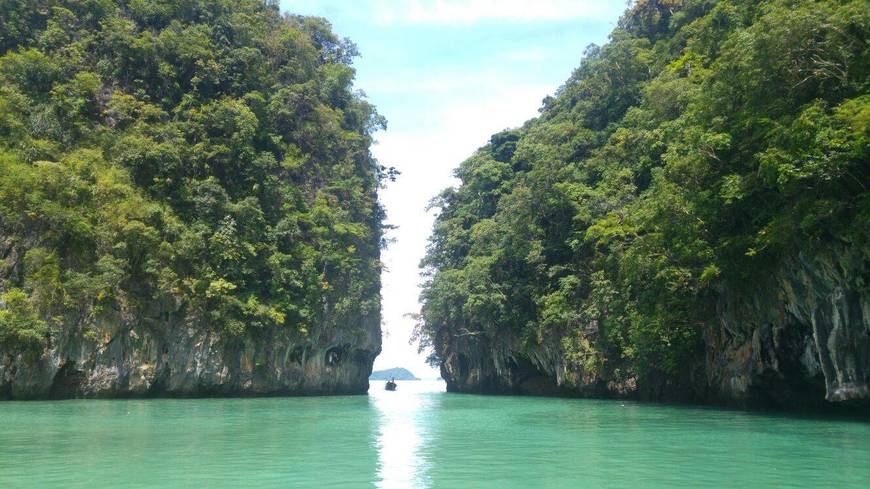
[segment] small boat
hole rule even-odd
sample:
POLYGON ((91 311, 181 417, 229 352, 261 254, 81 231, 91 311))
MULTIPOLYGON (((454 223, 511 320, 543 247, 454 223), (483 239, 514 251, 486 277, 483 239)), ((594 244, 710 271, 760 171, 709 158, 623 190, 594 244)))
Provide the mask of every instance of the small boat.
POLYGON ((388 391, 396 391, 397 385, 394 381, 390 380, 391 381, 387 381, 385 385, 385 389, 388 391))

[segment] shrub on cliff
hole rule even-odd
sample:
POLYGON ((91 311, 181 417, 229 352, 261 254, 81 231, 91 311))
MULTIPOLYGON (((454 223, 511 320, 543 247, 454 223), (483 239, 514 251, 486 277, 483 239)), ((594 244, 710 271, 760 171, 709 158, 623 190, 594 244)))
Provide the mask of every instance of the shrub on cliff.
POLYGON ((369 152, 371 134, 385 122, 352 86, 355 45, 334 35, 325 20, 280 14, 276 2, 223 0, 42 0, 6 3, 0 18, 0 291, 7 291, 3 328, 29 340, 49 334, 47 327, 76 328, 105 313, 128 318, 137 326, 185 318, 200 326, 242 335, 263 328, 289 328, 302 336, 316 327, 353 327, 360 317, 378 315, 382 211, 375 196, 383 174, 369 152))
POLYGON ((587 47, 583 63, 555 94, 544 101, 540 116, 516 130, 499 133, 454 172, 462 185, 444 191, 433 203, 440 210, 422 266, 426 275, 418 333, 424 347, 432 346, 436 363, 457 353, 484 363, 506 364, 504 344, 510 344, 510 354, 552 374, 562 358, 572 371, 607 379, 628 374, 642 379, 677 380, 688 375, 703 353, 702 331, 714 318, 715 297, 722 289, 750 293, 761 287, 784 258, 843 242, 867 254, 870 223, 868 120, 870 113, 870 12, 865 1, 635 1, 613 32, 607 45, 587 47))

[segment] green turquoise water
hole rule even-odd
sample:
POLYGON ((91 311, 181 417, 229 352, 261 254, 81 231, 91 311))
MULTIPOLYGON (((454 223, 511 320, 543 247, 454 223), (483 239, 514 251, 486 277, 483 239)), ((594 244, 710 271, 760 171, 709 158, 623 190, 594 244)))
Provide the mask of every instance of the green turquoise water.
POLYGON ((443 384, 403 382, 396 393, 383 392, 381 383, 373 383, 370 396, 303 398, 25 402, 0 402, 0 488, 237 487, 376 487, 399 488, 660 487, 664 488, 749 487, 870 487, 870 424, 846 420, 812 419, 734 411, 606 401, 460 395, 443 393, 443 384))

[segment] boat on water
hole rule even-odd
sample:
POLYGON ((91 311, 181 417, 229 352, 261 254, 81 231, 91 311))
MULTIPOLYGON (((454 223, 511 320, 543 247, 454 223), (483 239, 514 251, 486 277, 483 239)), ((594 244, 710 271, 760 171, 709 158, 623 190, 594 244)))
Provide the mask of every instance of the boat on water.
POLYGON ((390 391, 395 391, 397 387, 397 385, 395 381, 391 380, 386 382, 385 386, 385 390, 390 391))

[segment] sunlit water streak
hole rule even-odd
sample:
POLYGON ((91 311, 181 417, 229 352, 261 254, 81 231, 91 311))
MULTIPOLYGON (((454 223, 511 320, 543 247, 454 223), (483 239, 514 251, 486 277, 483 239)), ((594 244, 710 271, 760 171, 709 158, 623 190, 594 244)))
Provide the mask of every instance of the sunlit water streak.
POLYGON ((443 393, 443 383, 400 382, 398 392, 385 392, 381 382, 372 384, 371 395, 309 398, 25 402, 0 402, 0 488, 301 487, 459 488, 476 487, 520 488, 535 487, 741 487, 870 487, 870 423, 611 401, 457 395, 443 393))
POLYGON ((383 382, 372 382, 370 397, 379 414, 378 455, 379 462, 377 487, 383 488, 404 487, 424 488, 430 486, 430 481, 427 475, 427 458, 424 452, 425 445, 430 442, 426 415, 434 409, 437 400, 444 391, 444 384, 440 382, 403 382, 396 392, 385 391, 383 382))

